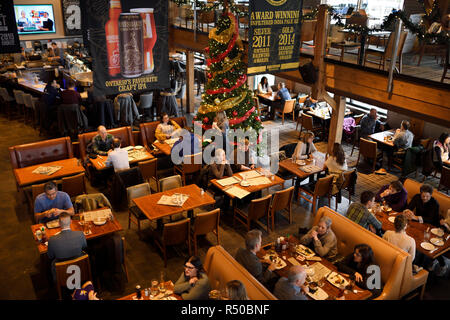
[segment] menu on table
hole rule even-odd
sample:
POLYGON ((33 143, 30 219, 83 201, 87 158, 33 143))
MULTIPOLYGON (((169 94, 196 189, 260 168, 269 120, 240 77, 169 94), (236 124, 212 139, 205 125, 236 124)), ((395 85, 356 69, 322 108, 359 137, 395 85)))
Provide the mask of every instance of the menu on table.
POLYGON ((260 177, 261 175, 258 171, 254 170, 250 170, 252 171, 248 171, 240 172, 239 175, 245 180, 247 180, 253 178, 260 177))
POLYGON ((82 215, 83 215, 84 221, 89 222, 96 220, 105 220, 110 217, 112 217, 112 213, 111 209, 107 208, 109 209, 105 209, 93 211, 84 212, 82 215))
POLYGON ((317 172, 319 172, 323 169, 315 165, 306 165, 301 167, 300 166, 300 170, 301 170, 308 173, 317 172))
POLYGON ((251 178, 253 179, 247 180, 250 185, 250 186, 254 186, 261 185, 270 184, 271 182, 272 181, 268 178, 263 176, 264 177, 251 178))
POLYGON ((224 187, 231 185, 232 185, 241 181, 240 179, 234 176, 226 178, 223 179, 217 180, 216 180, 218 184, 224 187))
POLYGON ((32 171, 32 173, 36 174, 51 175, 58 171, 63 167, 61 166, 39 166, 39 167, 32 171))
POLYGON ((179 207, 183 206, 189 197, 190 196, 183 194, 179 194, 177 193, 170 196, 166 195, 162 195, 160 199, 157 203, 157 204, 162 205, 176 206, 179 207))
POLYGON ((228 194, 238 198, 241 199, 250 194, 251 193, 241 188, 236 186, 233 186, 225 190, 228 194))

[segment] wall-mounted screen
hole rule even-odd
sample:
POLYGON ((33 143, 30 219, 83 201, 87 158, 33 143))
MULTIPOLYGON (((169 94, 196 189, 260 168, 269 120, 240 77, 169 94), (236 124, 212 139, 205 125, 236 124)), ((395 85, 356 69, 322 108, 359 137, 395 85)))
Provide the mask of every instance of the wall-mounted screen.
POLYGON ((37 4, 35 5, 14 5, 15 14, 17 27, 19 35, 33 34, 44 33, 55 33, 56 29, 54 16, 53 9, 53 5, 49 4, 37 4))

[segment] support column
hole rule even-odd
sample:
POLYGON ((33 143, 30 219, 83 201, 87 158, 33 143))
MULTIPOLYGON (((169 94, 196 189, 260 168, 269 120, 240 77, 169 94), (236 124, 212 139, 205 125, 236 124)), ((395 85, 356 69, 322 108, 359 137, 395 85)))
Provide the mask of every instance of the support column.
POLYGON ((194 69, 194 52, 190 51, 186 51, 186 83, 187 81, 186 90, 186 113, 194 113, 195 104, 195 100, 194 69))
POLYGON ((336 104, 336 109, 333 108, 332 117, 331 117, 329 133, 328 142, 328 147, 327 151, 329 155, 331 153, 335 142, 340 143, 342 141, 343 123, 345 114, 346 104, 346 98, 341 96, 335 95, 334 100, 336 104))

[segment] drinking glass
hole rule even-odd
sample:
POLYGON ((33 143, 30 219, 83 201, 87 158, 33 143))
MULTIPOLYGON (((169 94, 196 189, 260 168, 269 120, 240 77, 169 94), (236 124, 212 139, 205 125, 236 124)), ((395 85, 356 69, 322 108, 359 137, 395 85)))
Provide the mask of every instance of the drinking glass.
POLYGON ((164 277, 165 276, 164 271, 161 271, 160 275, 160 279, 159 290, 161 293, 165 293, 166 292, 166 288, 165 284, 164 277))
POLYGON ((426 229, 424 232, 424 239, 425 241, 429 241, 430 239, 430 234, 426 229))
POLYGON ((151 294, 152 296, 156 296, 159 292, 158 285, 158 280, 154 279, 152 279, 151 284, 151 294))

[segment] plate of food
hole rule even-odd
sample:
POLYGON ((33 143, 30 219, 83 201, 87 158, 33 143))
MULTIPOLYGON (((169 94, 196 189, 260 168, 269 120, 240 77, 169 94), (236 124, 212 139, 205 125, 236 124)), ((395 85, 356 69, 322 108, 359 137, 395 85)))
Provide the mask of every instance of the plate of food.
POLYGON ((59 220, 60 219, 56 219, 51 221, 50 221, 46 223, 47 228, 50 229, 56 228, 60 227, 59 220))
POLYGON ((338 288, 345 287, 350 283, 342 276, 339 273, 333 272, 326 278, 332 284, 338 288))
POLYGON ((296 160, 296 164, 301 166, 306 165, 306 162, 303 160, 296 160))
POLYGON ((94 225, 101 226, 99 225, 103 225, 105 224, 107 220, 105 219, 97 218, 93 220, 94 225))
POLYGON ((436 246, 443 246, 444 244, 444 243, 443 239, 434 237, 435 238, 431 238, 430 241, 430 242, 436 246))
POLYGON ((315 252, 313 251, 309 248, 301 244, 296 247, 296 251, 297 253, 302 255, 306 257, 306 258, 311 257, 315 255, 315 252))
POLYGON ((240 184, 241 186, 246 187, 250 186, 250 183, 246 180, 242 180, 240 184))
POLYGON ((435 248, 436 247, 432 244, 428 242, 423 242, 420 244, 422 248, 428 251, 434 250, 435 248))
POLYGON ((389 222, 394 223, 395 219, 396 218, 392 216, 388 218, 389 222))
POLYGON ((311 283, 310 282, 308 296, 309 296, 315 300, 325 300, 328 298, 328 294, 322 289, 319 287, 315 287, 311 288, 311 283))
POLYGON ((286 262, 282 259, 276 254, 269 254, 264 257, 264 258, 268 260, 269 260, 275 264, 277 270, 282 269, 287 266, 286 262))
POLYGON ((140 145, 138 145, 134 147, 137 151, 138 150, 144 149, 144 147, 140 145))
POLYGON ((431 229, 431 233, 432 233, 437 236, 439 237, 443 237, 444 235, 444 231, 442 229, 438 228, 433 228, 431 229))
POLYGON ((391 212, 392 210, 393 209, 387 206, 383 206, 381 207, 384 212, 391 212))

